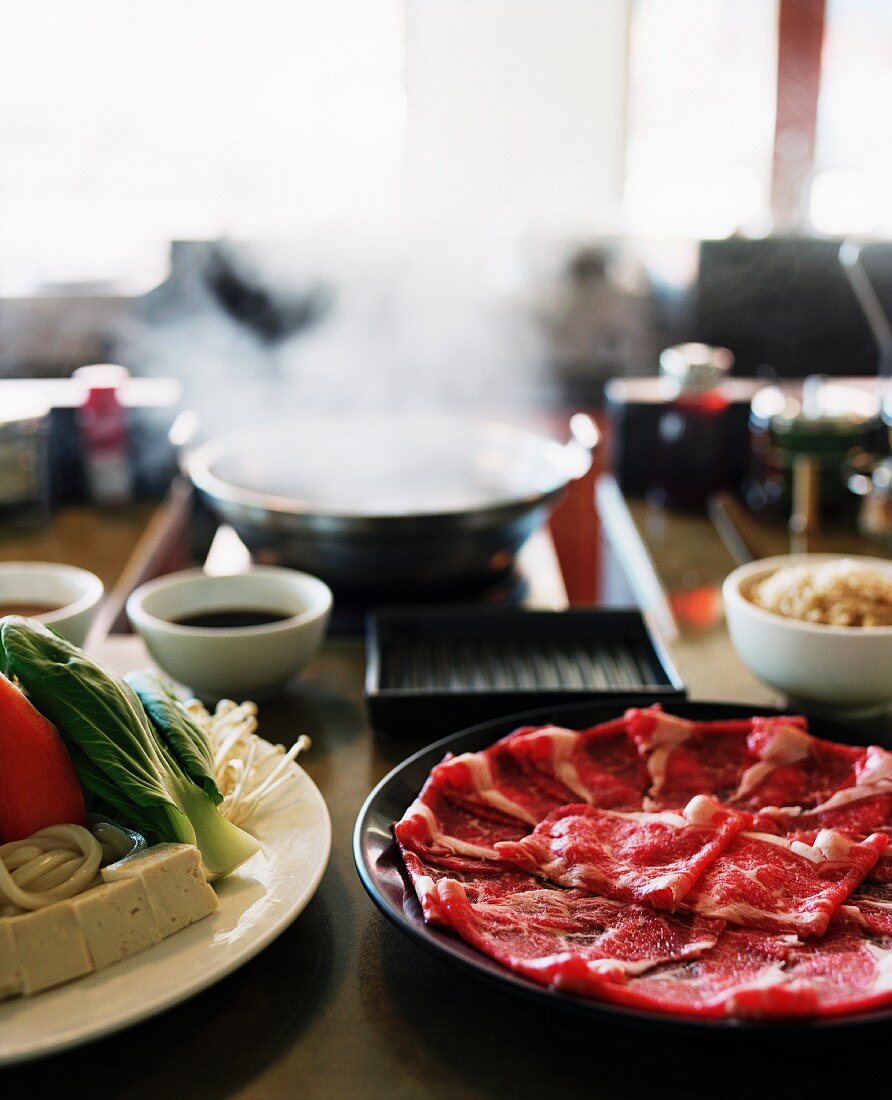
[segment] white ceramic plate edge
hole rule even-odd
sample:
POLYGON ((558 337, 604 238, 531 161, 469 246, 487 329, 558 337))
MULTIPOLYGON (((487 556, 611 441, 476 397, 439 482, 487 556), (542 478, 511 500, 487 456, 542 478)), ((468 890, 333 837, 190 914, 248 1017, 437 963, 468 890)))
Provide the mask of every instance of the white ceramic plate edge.
POLYGON ((113 1033, 156 1015, 215 984, 263 950, 295 920, 315 893, 327 868, 331 844, 331 825, 327 807, 316 785, 297 764, 291 764, 291 778, 259 819, 256 833, 264 849, 219 886, 220 912, 169 937, 162 943, 109 968, 38 995, 0 1003, 0 1067, 63 1051, 113 1033))

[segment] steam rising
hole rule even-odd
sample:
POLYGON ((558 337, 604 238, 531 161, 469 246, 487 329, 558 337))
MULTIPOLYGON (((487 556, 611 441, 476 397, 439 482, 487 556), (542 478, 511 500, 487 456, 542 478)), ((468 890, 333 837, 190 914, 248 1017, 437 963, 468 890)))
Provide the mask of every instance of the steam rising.
POLYGON ((524 285, 522 262, 510 248, 455 251, 366 248, 335 249, 314 256, 308 249, 281 246, 240 250, 246 276, 272 299, 290 300, 325 288, 330 308, 301 331, 272 342, 221 308, 203 278, 201 246, 177 250, 170 282, 147 301, 147 317, 135 331, 122 333, 121 354, 139 373, 174 374, 185 382, 187 399, 199 412, 204 437, 243 423, 328 414, 393 414, 436 411, 482 414, 495 411, 541 409, 547 399, 545 335, 517 287, 524 285))

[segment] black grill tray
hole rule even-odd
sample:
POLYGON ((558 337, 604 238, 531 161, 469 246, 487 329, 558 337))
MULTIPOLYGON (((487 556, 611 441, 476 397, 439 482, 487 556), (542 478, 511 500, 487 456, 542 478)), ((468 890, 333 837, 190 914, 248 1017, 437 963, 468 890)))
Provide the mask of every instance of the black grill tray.
POLYGON ((444 734, 474 723, 535 707, 636 696, 652 701, 684 697, 684 684, 664 648, 638 609, 572 609, 560 612, 476 607, 462 608, 377 609, 366 617, 367 665, 365 695, 372 724, 377 730, 392 734, 444 734))

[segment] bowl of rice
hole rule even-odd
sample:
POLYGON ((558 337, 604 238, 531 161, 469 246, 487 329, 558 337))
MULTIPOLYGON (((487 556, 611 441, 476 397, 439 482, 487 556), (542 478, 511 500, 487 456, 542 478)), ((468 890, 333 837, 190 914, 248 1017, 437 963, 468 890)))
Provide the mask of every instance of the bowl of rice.
POLYGON ((849 713, 865 713, 886 708, 892 701, 892 561, 878 558, 815 554, 801 554, 762 559, 734 570, 722 585, 725 610, 731 639, 741 659, 755 675, 801 705, 849 713))

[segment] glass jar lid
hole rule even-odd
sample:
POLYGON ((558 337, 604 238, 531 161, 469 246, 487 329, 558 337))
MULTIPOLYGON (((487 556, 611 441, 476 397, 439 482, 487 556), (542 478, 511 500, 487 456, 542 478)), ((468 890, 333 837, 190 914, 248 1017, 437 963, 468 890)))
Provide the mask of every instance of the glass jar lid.
POLYGON ((789 436, 801 440, 824 440, 833 436, 859 436, 879 414, 879 403, 876 395, 853 386, 825 381, 821 376, 811 376, 805 380, 799 394, 793 389, 774 385, 768 386, 756 392, 751 404, 751 419, 755 423, 769 428, 773 434, 780 437, 789 436))
POLYGON ((681 389, 703 391, 711 389, 718 385, 730 370, 734 361, 733 353, 727 348, 712 346, 700 343, 685 343, 667 348, 661 353, 659 360, 661 375, 676 382, 681 389))

